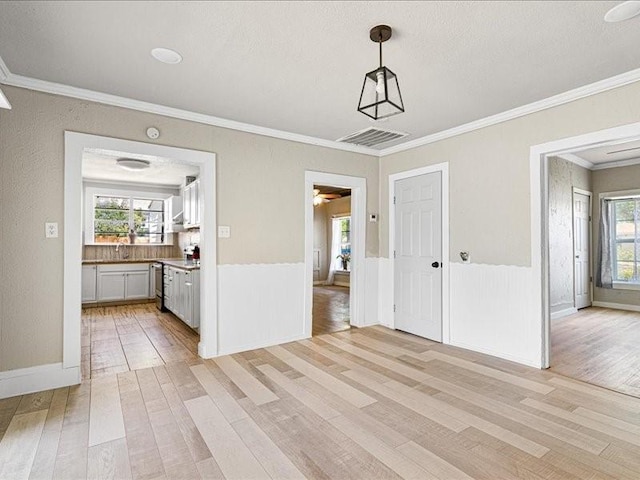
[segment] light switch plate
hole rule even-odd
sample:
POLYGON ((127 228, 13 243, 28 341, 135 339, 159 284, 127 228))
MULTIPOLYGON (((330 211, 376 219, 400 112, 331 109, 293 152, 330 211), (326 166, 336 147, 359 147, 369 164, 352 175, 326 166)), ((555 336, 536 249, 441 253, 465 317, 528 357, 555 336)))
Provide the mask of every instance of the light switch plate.
POLYGON ((230 238, 230 226, 218 226, 218 238, 230 238))
POLYGON ((49 222, 45 223, 45 234, 46 238, 57 238, 58 236, 58 223, 56 222, 49 222))

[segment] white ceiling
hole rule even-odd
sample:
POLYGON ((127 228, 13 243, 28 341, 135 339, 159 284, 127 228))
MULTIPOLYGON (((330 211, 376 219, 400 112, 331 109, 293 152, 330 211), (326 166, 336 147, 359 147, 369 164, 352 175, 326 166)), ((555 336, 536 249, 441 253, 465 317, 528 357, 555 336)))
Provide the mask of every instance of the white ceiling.
POLYGON ((369 28, 382 22, 393 26, 394 37, 384 45, 384 63, 398 75, 407 112, 379 125, 412 134, 396 143, 402 143, 542 99, 640 67, 640 17, 616 24, 604 23, 603 16, 617 1, 409 2, 56 2, 0 1, 0 54, 11 73, 329 140, 333 140, 370 126, 370 121, 356 110, 364 74, 377 66, 377 46, 368 39, 369 28), (160 64, 149 55, 150 49, 161 46, 176 49, 185 58, 180 65, 160 64))
POLYGON ((103 150, 84 151, 82 161, 82 179, 106 182, 145 184, 160 186, 172 186, 177 187, 184 184, 186 176, 199 176, 199 167, 175 162, 170 159, 146 155, 139 155, 103 150), (116 162, 117 158, 133 158, 150 161, 150 168, 138 171, 129 171, 118 166, 116 162))

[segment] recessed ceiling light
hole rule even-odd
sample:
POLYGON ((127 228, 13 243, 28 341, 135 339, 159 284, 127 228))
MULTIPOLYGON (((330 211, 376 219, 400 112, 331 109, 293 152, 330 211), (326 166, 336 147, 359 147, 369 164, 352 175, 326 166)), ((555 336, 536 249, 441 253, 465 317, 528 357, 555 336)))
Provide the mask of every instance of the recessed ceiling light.
POLYGON ((146 160, 125 158, 121 158, 116 160, 117 165, 122 168, 126 170, 133 171, 138 171, 146 169, 150 167, 150 162, 146 160))
POLYGON ((640 1, 626 1, 619 4, 609 10, 605 15, 604 20, 607 22, 612 23, 624 21, 632 18, 640 14, 640 1))
POLYGON ((159 47, 151 50, 151 55, 157 60, 164 63, 171 64, 179 64, 182 60, 182 56, 177 52, 173 50, 159 47))

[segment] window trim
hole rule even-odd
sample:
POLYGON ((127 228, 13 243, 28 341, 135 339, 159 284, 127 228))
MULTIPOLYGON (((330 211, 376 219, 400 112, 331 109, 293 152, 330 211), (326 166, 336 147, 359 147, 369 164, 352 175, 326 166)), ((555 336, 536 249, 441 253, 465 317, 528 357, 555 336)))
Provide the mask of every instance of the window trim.
MULTIPOLYGON (((83 216, 84 220, 84 245, 93 246, 109 246, 116 245, 116 243, 97 243, 94 241, 95 229, 95 218, 94 214, 95 204, 95 200, 97 196, 107 196, 133 198, 140 198, 154 200, 160 200, 164 202, 172 196, 172 194, 139 190, 132 190, 121 188, 108 188, 92 187, 86 186, 84 194, 84 212, 83 216)), ((170 234, 165 233, 163 242, 151 244, 127 244, 127 246, 149 246, 147 247, 173 245, 170 234)), ((166 206, 162 209, 166 214, 166 206)), ((166 217, 164 221, 166 227, 166 217)))
MULTIPOLYGON (((612 244, 611 246, 613 261, 612 270, 614 278, 612 283, 613 289, 628 290, 640 290, 640 274, 637 281, 622 281, 617 279, 617 251, 617 244, 615 226, 615 210, 613 207, 611 211, 610 226, 611 231, 610 234, 612 244)), ((599 194, 599 200, 605 200, 615 201, 626 200, 630 200, 634 199, 640 202, 640 189, 634 189, 632 190, 627 190, 611 192, 603 192, 599 194)), ((640 217, 636 223, 636 230, 640 222, 640 217)), ((632 242, 623 242, 627 244, 632 242)))

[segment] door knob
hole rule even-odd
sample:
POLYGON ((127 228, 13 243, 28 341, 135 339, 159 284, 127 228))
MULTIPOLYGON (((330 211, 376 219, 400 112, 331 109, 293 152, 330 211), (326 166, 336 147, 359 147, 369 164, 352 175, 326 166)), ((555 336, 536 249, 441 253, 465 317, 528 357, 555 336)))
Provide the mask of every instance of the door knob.
POLYGON ((430 265, 434 268, 438 268, 440 266, 439 262, 435 261, 437 262, 434 262, 430 265))

